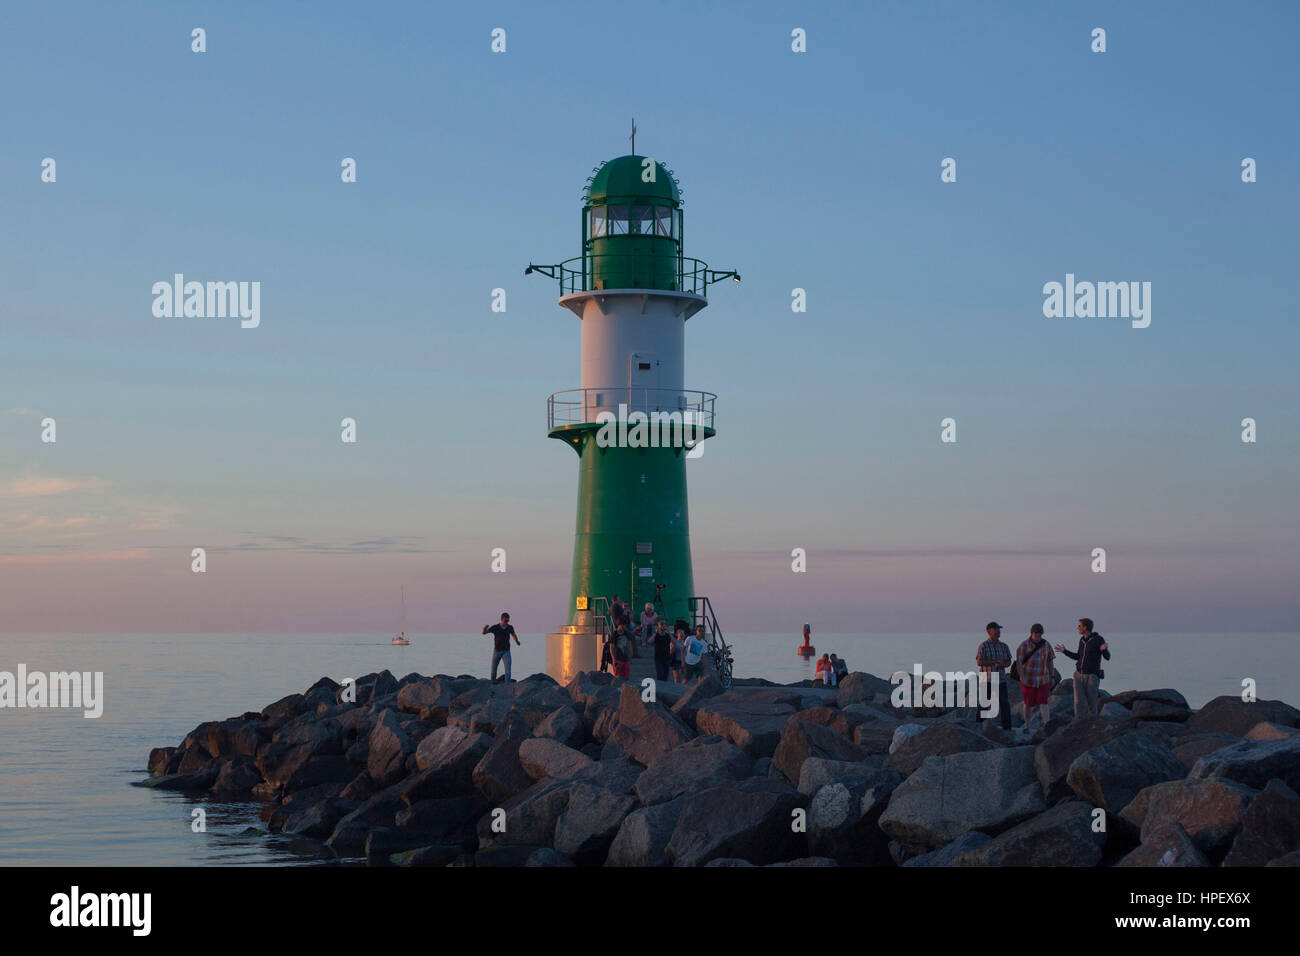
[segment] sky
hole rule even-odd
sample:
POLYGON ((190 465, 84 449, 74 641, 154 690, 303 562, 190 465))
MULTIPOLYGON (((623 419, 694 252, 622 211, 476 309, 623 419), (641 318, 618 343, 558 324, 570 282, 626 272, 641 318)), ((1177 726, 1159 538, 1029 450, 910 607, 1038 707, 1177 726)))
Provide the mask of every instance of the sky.
POLYGON ((545 436, 545 396, 579 384, 579 320, 556 304, 556 283, 522 268, 578 255, 582 184, 595 165, 626 152, 634 116, 638 151, 670 165, 683 184, 687 254, 738 272, 686 326, 687 387, 717 393, 717 435, 688 466, 696 591, 710 596, 725 630, 975 631, 991 618, 1067 632, 1085 614, 1103 631, 1294 631, 1300 621, 1300 407, 1294 225, 1300 212, 1295 5, 954 3, 360 4, 9 4, 0 15, 0 83, 15 94, 0 104, 0 632, 393 631, 404 585, 412 633, 475 629, 507 607, 520 631, 542 633, 566 619, 578 459, 545 436), (154 316, 152 286, 180 272, 195 280, 261 282, 261 322, 154 316), (1044 284, 1081 280, 1151 282, 1151 323, 1044 316, 1044 284), (490 571, 492 549, 506 548, 507 573, 490 571), (357 421, 357 442, 340 441, 342 418, 357 421), (356 159, 357 182, 341 182, 342 158, 356 159), (191 572, 194 547, 206 548, 206 572, 191 572), (956 420, 956 442, 940 441, 942 419, 956 420), (792 549, 806 549, 807 572, 792 571, 792 549), (206 53, 191 51, 193 28, 206 30, 206 53), (1257 182, 1242 182, 1243 158, 1256 160, 1257 182), (943 159, 956 159, 956 182, 941 182, 943 159), (1106 52, 1091 52, 1095 27, 1106 29, 1106 52), (1245 417, 1256 420, 1257 441, 1240 440, 1245 417), (807 311, 792 311, 792 289, 805 289, 807 311), (56 182, 41 181, 44 158, 56 160, 56 182), (56 442, 41 441, 44 418, 56 420, 56 442), (791 50, 794 29, 806 30, 806 53, 791 50), (1093 572, 1093 549, 1106 549, 1106 572, 1093 572))

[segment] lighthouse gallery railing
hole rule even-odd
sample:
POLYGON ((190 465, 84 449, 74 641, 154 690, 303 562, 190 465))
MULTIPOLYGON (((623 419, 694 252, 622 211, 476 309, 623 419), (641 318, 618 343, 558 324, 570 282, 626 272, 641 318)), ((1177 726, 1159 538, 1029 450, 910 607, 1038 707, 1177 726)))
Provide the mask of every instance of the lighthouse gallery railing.
POLYGON ((713 429, 715 425, 714 407, 717 394, 700 391, 651 387, 593 387, 564 390, 551 394, 547 400, 548 430, 597 422, 600 412, 608 412, 617 418, 620 404, 626 413, 643 412, 648 416, 657 413, 661 416, 679 414, 682 428, 713 429))

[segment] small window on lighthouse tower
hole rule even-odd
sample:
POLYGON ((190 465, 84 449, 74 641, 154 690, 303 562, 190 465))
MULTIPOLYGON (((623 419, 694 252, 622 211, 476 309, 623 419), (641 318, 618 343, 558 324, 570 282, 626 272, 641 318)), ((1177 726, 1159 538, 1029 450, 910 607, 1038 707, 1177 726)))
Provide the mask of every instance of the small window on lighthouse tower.
POLYGON ((590 237, 593 238, 603 237, 606 233, 606 212, 605 207, 596 207, 591 210, 590 231, 590 237))

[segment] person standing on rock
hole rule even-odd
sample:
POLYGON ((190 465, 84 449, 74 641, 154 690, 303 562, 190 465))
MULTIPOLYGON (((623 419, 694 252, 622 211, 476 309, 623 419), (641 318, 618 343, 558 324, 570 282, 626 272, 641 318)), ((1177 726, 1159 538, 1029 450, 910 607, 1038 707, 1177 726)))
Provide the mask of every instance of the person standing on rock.
POLYGON ((661 619, 657 619, 655 631, 653 637, 655 670, 657 681, 668 681, 672 648, 672 635, 668 633, 666 623, 661 619))
POLYGON ((703 633, 703 625, 698 625, 695 634, 690 636, 687 640, 684 652, 685 678, 688 682, 692 677, 702 681, 704 674, 704 666, 703 657, 708 648, 708 644, 703 633))
POLYGON ((1111 656, 1105 638, 1093 631, 1094 622, 1087 617, 1078 620, 1078 632, 1080 636, 1077 652, 1071 652, 1059 643, 1056 647, 1057 651, 1076 661, 1076 669, 1073 678, 1074 719, 1087 715, 1096 715, 1098 711, 1098 698, 1099 682, 1105 674, 1100 665, 1102 659, 1110 660, 1111 656))
POLYGON ((511 662, 510 639, 514 639, 516 645, 520 644, 518 637, 513 627, 510 623, 510 616, 508 612, 502 612, 499 624, 484 626, 482 633, 486 635, 491 632, 494 637, 494 650, 491 667, 491 679, 493 683, 497 683, 497 670, 499 662, 504 661, 504 671, 503 682, 509 684, 511 677, 511 662))
POLYGON ((1018 647, 1016 654, 1016 665, 1022 692, 1025 730, 1030 732, 1034 709, 1038 710, 1040 717, 1040 726, 1045 726, 1050 718, 1050 694, 1054 673, 1054 652, 1044 639, 1044 627, 1038 622, 1031 626, 1029 637, 1018 647))
POLYGON ((619 678, 630 679, 630 662, 632 655, 632 649, 633 637, 629 634, 624 621, 619 621, 615 628, 611 643, 611 647, 614 666, 614 677, 619 678))
POLYGON ((686 636, 686 628, 680 620, 676 625, 671 644, 670 668, 673 676, 673 682, 679 684, 684 683, 682 661, 686 636))
MULTIPOLYGON (((1007 645, 1000 640, 1001 625, 996 622, 989 622, 986 626, 987 639, 981 644, 977 652, 977 665, 981 674, 981 680, 991 680, 996 682, 998 689, 998 703, 1001 728, 1005 730, 1011 730, 1011 719, 1007 688, 1003 673, 1011 664, 1011 654, 1007 645)), ((981 710, 979 719, 985 719, 981 710)))

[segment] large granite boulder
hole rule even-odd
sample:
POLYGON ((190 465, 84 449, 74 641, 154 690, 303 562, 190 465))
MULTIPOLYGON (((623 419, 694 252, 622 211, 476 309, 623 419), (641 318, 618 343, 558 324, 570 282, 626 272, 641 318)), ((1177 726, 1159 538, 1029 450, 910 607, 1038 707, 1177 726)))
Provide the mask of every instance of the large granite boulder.
POLYGON ((870 703, 879 694, 890 695, 894 686, 888 680, 863 672, 851 672, 839 682, 836 695, 836 701, 841 710, 855 704, 870 703))
POLYGON ((788 719, 772 758, 772 764, 791 785, 797 784, 804 761, 812 757, 838 761, 861 761, 868 757, 867 752, 840 733, 826 726, 799 718, 797 714, 788 719))
POLYGON ((385 710, 370 734, 366 768, 376 784, 382 788, 395 784, 406 775, 406 758, 416 749, 394 710, 385 710))
POLYGON ((726 783, 683 798, 685 803, 667 847, 667 856, 676 866, 698 866, 720 857, 736 857, 761 865, 804 856, 806 835, 794 831, 794 810, 806 808, 807 798, 779 780, 768 777, 726 783))
POLYGON ((986 738, 980 733, 958 724, 946 723, 933 723, 919 732, 904 739, 898 748, 893 750, 885 761, 885 765, 906 777, 915 771, 928 756, 946 756, 957 753, 993 750, 997 745, 986 738))
POLYGON ((993 834, 1047 809, 1034 772, 1034 749, 1028 746, 965 752, 939 757, 929 757, 895 790, 880 820, 880 828, 890 837, 904 843, 937 848, 976 828, 993 834))
POLYGON ((644 766, 649 766, 657 758, 693 738, 695 733, 683 720, 662 704, 645 702, 636 686, 629 684, 622 688, 616 723, 608 739, 619 745, 627 756, 644 766))
POLYGON ((479 793, 471 793, 460 796, 419 801, 397 812, 394 822, 396 827, 406 832, 415 842, 411 848, 428 845, 459 845, 469 850, 476 847, 476 823, 491 808, 479 793))
POLYGON ((698 710, 702 703, 723 693, 722 685, 714 675, 708 674, 703 679, 686 686, 685 692, 671 705, 674 713, 693 729, 697 729, 696 717, 698 710))
POLYGON ((697 738, 656 758, 637 779, 635 789, 640 801, 647 806, 668 802, 682 795, 716 786, 728 781, 744 779, 753 774, 753 760, 732 743, 718 735, 697 738))
POLYGON ((458 693, 451 681, 439 677, 418 679, 405 684, 399 689, 397 697, 397 708, 402 711, 417 715, 422 719, 440 725, 446 723, 452 702, 458 693))
POLYGON ((1237 781, 1255 789, 1261 789, 1272 779, 1280 779, 1294 790, 1300 790, 1300 738, 1284 738, 1264 741, 1245 741, 1213 752, 1199 759, 1189 773, 1189 778, 1200 779, 1215 777, 1237 781))
POLYGON ((1141 789, 1151 785, 1184 777, 1187 770, 1163 741, 1146 734, 1132 733, 1120 736, 1077 757, 1071 765, 1067 777, 1067 784, 1077 796, 1095 806, 1117 813, 1130 803, 1141 789))
POLYGON ((773 756, 779 743, 781 734, 790 716, 798 710, 803 697, 797 690, 736 688, 702 703, 696 714, 696 724, 701 734, 717 734, 725 737, 752 757, 773 756))
POLYGON ((956 860, 969 851, 976 849, 993 840, 990 835, 973 829, 942 848, 914 856, 904 861, 901 865, 905 867, 950 867, 955 865, 956 860))
POLYGON ((1236 867, 1263 867, 1273 860, 1300 849, 1300 796, 1280 780, 1275 779, 1270 781, 1252 802, 1243 817, 1241 830, 1237 835, 1222 865, 1236 867))
POLYGON ((1129 723, 1117 723, 1097 715, 1074 721, 1038 744, 1034 756, 1034 767, 1046 801, 1051 804, 1072 793, 1067 780, 1069 769, 1078 757, 1127 733, 1134 732, 1129 723))
POLYGON ((554 839, 554 848, 580 865, 599 865, 603 863, 610 847, 624 820, 637 806, 636 797, 617 793, 600 786, 580 782, 571 786, 569 799, 565 809, 558 819, 554 839))
POLYGON ((1120 867, 1209 867, 1209 862, 1179 823, 1172 821, 1155 828, 1139 846, 1124 856, 1116 865, 1120 867))
POLYGON ((478 820, 477 832, 480 848, 499 845, 553 846, 557 823, 567 806, 570 794, 571 781, 542 780, 509 798, 499 807, 494 807, 478 820))
POLYGON ((625 817, 609 849, 605 862, 605 866, 632 867, 665 867, 672 864, 667 854, 667 847, 682 811, 686 804, 686 797, 678 797, 669 801, 637 809, 625 817))
MULTIPOLYGON (((808 851, 813 855, 832 859, 840 863, 879 866, 891 865, 887 840, 877 824, 891 796, 903 780, 898 773, 888 769, 873 769, 870 776, 846 775, 845 781, 826 784, 816 791, 809 806, 807 823, 808 851)), ((814 768, 805 778, 818 773, 814 768)))
POLYGON ((1237 782, 1218 778, 1189 779, 1159 783, 1144 789, 1119 813, 1122 819, 1137 829, 1143 842, 1159 827, 1170 822, 1178 822, 1201 851, 1214 861, 1222 857, 1241 828, 1243 817, 1256 791, 1237 782))
POLYGON ((545 778, 562 779, 574 776, 581 770, 593 763, 592 759, 581 752, 550 738, 534 737, 523 741, 518 752, 520 764, 531 779, 540 780, 545 778))
POLYGON ((492 745, 473 769, 472 776, 474 784, 490 803, 498 805, 512 796, 530 787, 534 782, 521 765, 519 757, 520 746, 529 737, 531 730, 523 718, 512 712, 497 730, 492 745))
POLYGON ((586 743, 586 731, 581 718, 572 705, 565 705, 556 709, 534 728, 533 735, 538 738, 548 738, 575 749, 580 749, 586 743))
POLYGON ((990 841, 965 852, 954 861, 956 866, 1091 867, 1101 862, 1106 838, 1106 833, 1094 830, 1093 808, 1082 802, 1066 800, 1002 833, 990 841))
POLYGON ((1188 726, 1198 731, 1224 733, 1243 737, 1262 721, 1268 721, 1284 726, 1300 727, 1300 710, 1279 700, 1257 700, 1249 702, 1243 701, 1239 696, 1228 695, 1215 698, 1189 718, 1188 726))
POLYGON ((1194 732, 1184 734, 1174 742, 1173 753, 1189 772, 1199 759, 1206 755, 1241 742, 1241 738, 1229 734, 1213 733, 1204 734, 1194 732))

